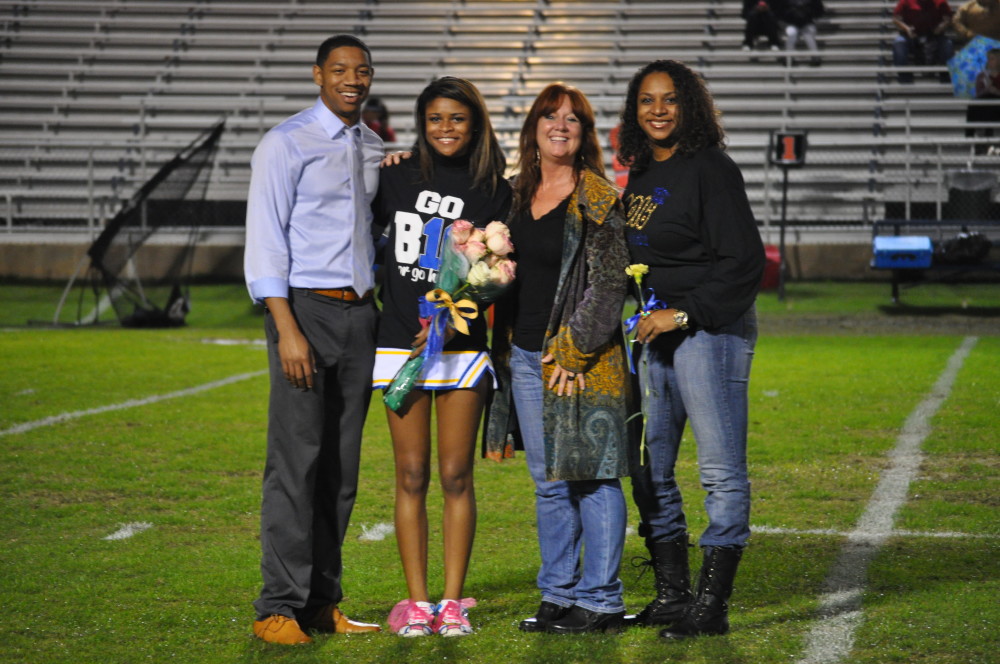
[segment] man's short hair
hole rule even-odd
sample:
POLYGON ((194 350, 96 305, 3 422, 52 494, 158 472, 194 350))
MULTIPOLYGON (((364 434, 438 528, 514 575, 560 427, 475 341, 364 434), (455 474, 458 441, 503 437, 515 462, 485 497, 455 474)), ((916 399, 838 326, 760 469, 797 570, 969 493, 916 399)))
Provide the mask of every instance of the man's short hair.
POLYGON ((360 39, 352 35, 346 34, 339 34, 326 39, 320 46, 317 52, 316 65, 322 67, 325 63, 331 51, 341 47, 355 47, 364 51, 368 57, 369 63, 372 62, 371 52, 368 46, 360 39))

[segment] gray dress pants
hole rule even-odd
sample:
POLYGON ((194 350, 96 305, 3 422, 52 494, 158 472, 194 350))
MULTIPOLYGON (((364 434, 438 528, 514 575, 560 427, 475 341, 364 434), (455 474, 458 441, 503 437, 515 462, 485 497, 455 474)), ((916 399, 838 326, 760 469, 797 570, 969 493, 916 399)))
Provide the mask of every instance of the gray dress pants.
POLYGON ((317 367, 313 389, 307 391, 294 388, 285 380, 277 347, 277 330, 269 312, 265 320, 270 373, 270 392, 266 466, 264 471, 260 537, 262 552, 261 569, 264 587, 254 605, 259 619, 276 613, 295 619, 307 618, 324 605, 341 602, 341 548, 356 496, 362 431, 370 400, 378 312, 371 297, 363 302, 345 302, 300 289, 292 289, 288 299, 298 323, 313 350, 317 367))

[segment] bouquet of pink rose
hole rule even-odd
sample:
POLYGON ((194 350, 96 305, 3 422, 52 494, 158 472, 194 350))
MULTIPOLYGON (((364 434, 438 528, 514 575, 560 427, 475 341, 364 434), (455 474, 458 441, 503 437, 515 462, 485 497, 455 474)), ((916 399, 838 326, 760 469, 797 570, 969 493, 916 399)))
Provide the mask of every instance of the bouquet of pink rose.
POLYGON ((396 412, 425 369, 429 368, 443 348, 447 325, 464 334, 469 334, 468 321, 478 318, 480 306, 492 303, 514 281, 516 264, 509 256, 514 250, 507 225, 497 221, 490 222, 485 229, 477 229, 467 220, 455 220, 446 231, 442 249, 441 264, 435 280, 436 287, 420 298, 420 323, 428 328, 427 342, 422 352, 406 361, 384 392, 383 402, 396 412))
POLYGON ((514 250, 508 227, 502 222, 492 221, 483 229, 477 229, 467 220, 456 220, 446 232, 451 241, 446 241, 442 254, 442 265, 436 281, 438 287, 456 295, 463 294, 472 299, 478 304, 489 304, 496 300, 515 278, 516 263, 508 257, 514 250))

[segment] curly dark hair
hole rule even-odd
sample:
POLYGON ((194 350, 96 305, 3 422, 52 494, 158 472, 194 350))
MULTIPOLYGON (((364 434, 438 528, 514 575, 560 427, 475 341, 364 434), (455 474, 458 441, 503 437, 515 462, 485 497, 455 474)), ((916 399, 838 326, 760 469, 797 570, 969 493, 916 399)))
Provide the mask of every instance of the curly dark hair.
POLYGON ((725 133, 719 121, 719 114, 702 77, 683 63, 671 60, 657 60, 648 64, 636 72, 629 83, 624 106, 620 117, 621 125, 617 155, 620 162, 634 170, 644 170, 652 157, 652 144, 637 121, 637 99, 640 86, 647 75, 654 73, 666 73, 673 81, 679 104, 677 125, 669 139, 676 147, 675 154, 690 154, 708 147, 725 147, 725 133))

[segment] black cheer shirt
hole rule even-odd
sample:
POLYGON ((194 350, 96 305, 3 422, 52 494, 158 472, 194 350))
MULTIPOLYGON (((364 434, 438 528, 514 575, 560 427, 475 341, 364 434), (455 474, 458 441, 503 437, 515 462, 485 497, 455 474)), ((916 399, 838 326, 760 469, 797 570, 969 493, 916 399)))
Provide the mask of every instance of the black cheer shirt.
MULTIPOLYGON (((381 170, 379 189, 373 207, 376 229, 388 228, 388 241, 385 249, 384 280, 379 294, 383 304, 377 341, 378 347, 409 348, 420 329, 418 299, 435 287, 435 277, 439 268, 444 231, 455 219, 466 219, 480 229, 491 221, 505 219, 510 206, 511 192, 505 181, 499 184, 495 195, 474 188, 467 158, 447 159, 434 155, 434 179, 428 183, 420 179, 419 159, 413 157, 381 170)), ((457 334, 447 345, 447 350, 486 350, 485 315, 481 315, 470 323, 470 335, 457 334)))

